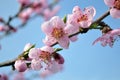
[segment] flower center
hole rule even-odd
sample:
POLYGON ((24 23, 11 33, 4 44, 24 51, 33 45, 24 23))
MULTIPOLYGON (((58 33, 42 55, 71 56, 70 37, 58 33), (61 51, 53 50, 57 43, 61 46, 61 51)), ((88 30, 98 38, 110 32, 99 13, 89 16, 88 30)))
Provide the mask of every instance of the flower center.
POLYGON ((115 4, 114 8, 118 8, 116 9, 120 10, 120 0, 115 0, 114 4, 115 4))
POLYGON ((85 21, 88 20, 87 15, 82 15, 81 17, 77 19, 77 22, 85 21))
POLYGON ((61 38, 64 34, 63 29, 61 28, 54 28, 52 32, 52 36, 56 38, 57 39, 61 38))
POLYGON ((42 51, 39 57, 44 60, 48 60, 48 62, 51 58, 51 56, 49 52, 43 51, 42 51))

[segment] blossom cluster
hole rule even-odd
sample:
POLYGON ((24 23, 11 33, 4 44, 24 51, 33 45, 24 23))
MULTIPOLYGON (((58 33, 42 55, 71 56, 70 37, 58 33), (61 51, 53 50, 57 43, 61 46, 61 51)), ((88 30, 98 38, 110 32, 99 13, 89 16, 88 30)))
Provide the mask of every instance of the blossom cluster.
MULTIPOLYGON (((4 33, 2 34, 4 35, 16 32, 21 26, 23 27, 29 20, 37 16, 39 16, 43 18, 45 20, 49 20, 52 16, 57 15, 55 14, 59 11, 60 7, 59 5, 54 5, 56 4, 60 1, 58 0, 53 1, 55 0, 52 1, 54 2, 49 3, 48 0, 16 0, 18 1, 20 5, 20 9, 19 10, 15 15, 8 18, 8 21, 4 20, 4 18, 2 17, 0 17, 0 32, 4 33), (18 26, 11 25, 11 21, 12 21, 16 18, 17 18, 21 20, 21 24, 17 25, 18 26)), ((1 34, 0 36, 1 38, 1 34)))
POLYGON ((21 4, 21 8, 28 7, 24 9, 26 10, 23 10, 23 11, 19 13, 18 17, 23 21, 23 23, 27 22, 28 19, 29 21, 30 16, 33 14, 42 15, 45 20, 48 20, 49 19, 57 13, 60 7, 61 6, 56 6, 53 8, 52 9, 48 2, 48 0, 33 0, 35 1, 27 0, 19 0, 17 1, 21 4))
POLYGON ((44 22, 41 26, 43 32, 45 32, 46 36, 44 40, 43 41, 45 44, 46 45, 40 48, 30 48, 34 45, 30 44, 30 43, 25 46, 24 51, 25 52, 24 55, 26 55, 27 53, 28 57, 27 58, 21 57, 16 60, 14 65, 16 70, 20 71, 18 72, 23 72, 29 69, 35 70, 39 70, 44 69, 42 73, 40 75, 43 77, 45 77, 51 74, 56 73, 59 71, 61 71, 63 69, 64 59, 57 51, 60 51, 52 47, 53 44, 57 43, 63 48, 67 49, 69 47, 70 41, 75 41, 77 40, 77 36, 69 37, 71 35, 79 31, 79 28, 83 28, 84 29, 89 28, 92 23, 94 17, 96 12, 94 8, 95 7, 88 7, 83 10, 85 11, 83 11, 77 6, 76 5, 73 9, 72 14, 68 14, 66 22, 63 20, 58 16, 56 16, 52 17, 49 21, 44 22))
MULTIPOLYGON (((77 40, 77 35, 72 35, 78 33, 79 33, 82 31, 92 29, 92 27, 91 26, 93 22, 94 17, 96 13, 96 12, 95 8, 91 6, 89 7, 84 8, 83 12, 79 6, 75 6, 73 9, 71 14, 69 14, 63 19, 58 16, 55 16, 53 17, 49 20, 43 23, 41 26, 42 31, 46 34, 45 39, 43 39, 43 44, 44 42, 45 46, 38 48, 33 47, 33 45, 29 43, 28 45, 27 43, 24 49, 24 54, 18 58, 15 62, 14 66, 17 71, 22 72, 23 72, 30 69, 35 70, 43 70, 41 74, 39 74, 43 77, 56 73, 62 70, 63 69, 64 59, 58 52, 60 50, 56 50, 56 49, 52 47, 56 44, 59 44, 62 48, 67 49, 69 48, 70 42, 70 41, 73 42, 77 40), (27 54, 27 58, 26 56, 27 54)), ((120 29, 110 29, 105 32, 103 32, 102 36, 95 40, 93 43, 94 44, 100 41, 102 45, 103 46, 104 46, 108 45, 112 47, 114 42, 120 35, 120 29)), ((25 13, 24 12, 19 14, 19 17, 25 21, 28 19, 31 14, 31 12, 35 12, 39 14, 41 14, 41 12, 45 12, 42 10, 47 7, 49 7, 48 6, 45 1, 47 0, 40 0, 43 1, 43 2, 39 4, 33 2, 30 8, 26 10, 24 10, 28 12, 27 16, 23 14, 25 13), (41 9, 38 9, 39 8, 41 9)), ((120 11, 120 0, 104 0, 107 5, 110 6, 110 13, 112 17, 116 18, 120 18, 119 9, 120 11)), ((32 3, 28 0, 19 0, 22 6, 25 6, 32 3)), ((96 25, 93 29, 98 28, 99 24, 97 27, 96 25)), ((44 13, 46 14, 47 17, 50 17, 48 16, 49 10, 48 13, 44 13)), ((105 26, 101 26, 103 27, 102 30, 103 30, 105 26)))

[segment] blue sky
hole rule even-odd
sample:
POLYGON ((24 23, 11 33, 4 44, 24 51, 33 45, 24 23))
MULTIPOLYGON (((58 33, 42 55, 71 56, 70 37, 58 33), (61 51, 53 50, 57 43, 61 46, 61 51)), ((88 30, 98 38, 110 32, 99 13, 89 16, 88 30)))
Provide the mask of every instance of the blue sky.
MULTIPOLYGON (((102 47, 99 43, 93 46, 92 43, 94 40, 100 36, 101 36, 101 32, 98 30, 92 30, 85 34, 79 35, 79 40, 73 43, 71 43, 69 49, 61 51, 60 54, 65 58, 65 62, 64 67, 65 67, 63 71, 48 78, 48 80, 120 80, 120 55, 119 51, 120 47, 120 43, 119 41, 115 43, 115 44, 112 49, 108 46, 104 47, 102 47)), ((29 42, 34 44, 35 42, 36 46, 37 47, 41 47, 45 44, 42 43, 42 40, 45 36, 41 30, 40 28, 41 24, 44 21, 40 18, 36 18, 36 19, 30 22, 26 26, 26 27, 20 30, 15 34, 6 37, 0 41, 0 43, 2 46, 2 50, 0 50, 0 62, 12 59, 16 57, 17 57, 18 54, 22 52, 24 45, 29 42)), ((64 15, 69 14, 72 12, 72 8, 77 5, 81 7, 82 9, 88 6, 94 6, 96 9, 97 13, 94 19, 98 18, 101 15, 108 10, 108 7, 104 4, 103 0, 60 0, 62 1, 58 4, 61 5, 61 9, 57 15, 61 17, 61 19, 64 15)), ((0 16, 4 17, 6 19, 9 17, 7 16, 14 15, 19 7, 19 6, 16 0, 0 0, 0 16)), ((113 29, 116 28, 120 27, 120 19, 114 19, 110 16, 103 20, 113 28, 113 29)), ((6 68, 0 68, 0 73, 10 70, 10 68, 8 67, 6 68)), ((18 21, 15 21, 11 24, 17 25, 18 21)), ((35 80, 37 79, 32 79, 35 80)))

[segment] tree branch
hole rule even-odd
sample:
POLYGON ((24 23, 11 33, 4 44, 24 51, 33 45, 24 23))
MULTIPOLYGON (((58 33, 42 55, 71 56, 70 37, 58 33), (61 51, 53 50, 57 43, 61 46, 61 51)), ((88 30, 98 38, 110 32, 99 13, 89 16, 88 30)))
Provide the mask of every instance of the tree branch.
MULTIPOLYGON (((11 60, 3 62, 4 63, 0 63, 0 67, 9 66, 14 65, 14 64, 17 59, 18 58, 11 60)), ((92 23, 91 25, 95 23, 99 23, 110 14, 108 10, 107 12, 106 12, 92 23)), ((79 32, 74 33, 76 34, 69 35, 69 38, 79 34, 81 33, 85 33, 90 29, 86 29, 80 28, 79 32)), ((58 43, 57 42, 52 45, 51 46, 51 47, 57 45, 58 43)), ((19 56, 24 56, 22 55, 26 52, 22 52, 19 56)))

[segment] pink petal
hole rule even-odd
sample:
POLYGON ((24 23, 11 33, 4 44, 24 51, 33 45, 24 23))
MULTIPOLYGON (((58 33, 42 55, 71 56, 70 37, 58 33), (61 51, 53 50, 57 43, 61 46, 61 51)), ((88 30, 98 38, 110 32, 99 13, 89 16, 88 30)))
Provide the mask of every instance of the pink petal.
POLYGON ((72 37, 69 39, 73 42, 77 41, 78 39, 77 35, 72 37))
POLYGON ((83 21, 81 22, 80 23, 80 27, 85 28, 89 28, 92 22, 93 21, 83 21))
POLYGON ((40 70, 42 68, 41 61, 40 59, 33 59, 31 63, 31 68, 34 70, 40 70))
POLYGON ((48 46, 50 46, 57 42, 55 38, 47 36, 46 36, 44 40, 43 38, 43 43, 48 46))
POLYGON ((86 15, 87 14, 89 16, 91 16, 93 18, 96 14, 96 9, 92 6, 88 7, 87 6, 84 10, 86 15))
POLYGON ((65 33, 67 33, 69 35, 73 34, 79 31, 79 27, 78 26, 74 26, 71 24, 67 24, 67 25, 64 29, 65 33))
POLYGON ((39 48, 43 51, 47 51, 45 52, 53 53, 54 52, 54 48, 47 46, 43 46, 45 47, 39 48))
POLYGON ((113 7, 110 11, 110 15, 114 18, 120 18, 120 10, 118 10, 114 8, 113 7))
POLYGON ((39 58, 39 56, 41 52, 42 51, 38 48, 32 48, 29 52, 28 56, 30 56, 28 57, 34 59, 37 58, 35 59, 39 58))
POLYGON ((50 21, 53 27, 62 28, 66 27, 65 26, 64 22, 63 22, 59 16, 56 16, 52 17, 52 19, 50 21))
POLYGON ((82 11, 79 6, 75 6, 72 11, 72 13, 81 13, 82 15, 82 11))
POLYGON ((41 26, 42 31, 45 33, 47 34, 45 35, 50 35, 53 29, 53 27, 49 21, 45 21, 47 22, 44 22, 41 26))
POLYGON ((53 60, 46 69, 47 69, 53 73, 56 73, 62 70, 63 68, 63 64, 59 64, 59 63, 53 60))
POLYGON ((109 7, 113 7, 114 5, 115 0, 104 0, 105 4, 109 6, 109 7))
POLYGON ((66 36, 61 37, 58 41, 59 45, 64 48, 67 49, 69 46, 69 40, 68 36, 64 35, 66 36))

